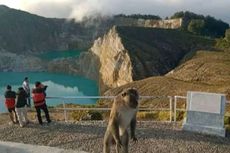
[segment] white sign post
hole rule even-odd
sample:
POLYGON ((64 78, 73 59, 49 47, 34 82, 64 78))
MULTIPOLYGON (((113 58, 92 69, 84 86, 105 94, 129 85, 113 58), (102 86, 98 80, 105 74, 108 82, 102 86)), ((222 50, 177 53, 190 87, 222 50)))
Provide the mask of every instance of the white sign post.
POLYGON ((220 136, 225 137, 224 118, 225 108, 226 98, 224 94, 209 93, 201 92, 188 92, 187 95, 187 116, 184 121, 183 126, 183 130, 203 133, 220 136))

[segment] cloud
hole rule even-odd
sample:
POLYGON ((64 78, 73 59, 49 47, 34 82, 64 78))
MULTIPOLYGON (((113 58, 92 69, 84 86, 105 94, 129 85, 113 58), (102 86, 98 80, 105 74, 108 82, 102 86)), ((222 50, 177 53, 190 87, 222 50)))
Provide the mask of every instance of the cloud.
POLYGON ((89 16, 94 16, 92 15, 100 13, 104 15, 107 14, 103 11, 103 4, 105 3, 100 3, 104 1, 102 0, 85 0, 83 1, 79 1, 79 3, 77 3, 73 4, 72 9, 69 16, 67 17, 71 18, 75 18, 76 21, 81 21, 84 17, 89 16))
POLYGON ((20 9, 24 10, 40 15, 48 17, 74 18, 78 21, 80 21, 86 16, 91 16, 99 13, 103 15, 120 14, 120 13, 129 14, 139 13, 142 14, 150 14, 159 15, 162 17, 170 16, 175 12, 183 10, 183 11, 188 10, 199 14, 210 15, 223 20, 230 22, 229 8, 230 4, 230 0, 169 0, 0 0, 0 4, 4 3, 13 7, 17 7, 20 9))

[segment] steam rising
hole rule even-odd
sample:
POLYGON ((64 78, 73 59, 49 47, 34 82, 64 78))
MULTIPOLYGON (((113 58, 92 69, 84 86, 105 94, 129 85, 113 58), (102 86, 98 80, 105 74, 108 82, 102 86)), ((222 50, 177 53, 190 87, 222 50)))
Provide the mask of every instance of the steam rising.
POLYGON ((78 4, 74 4, 72 8, 72 10, 69 16, 69 18, 74 18, 76 22, 77 21, 81 21, 86 17, 93 17, 94 15, 101 14, 102 6, 100 2, 100 0, 86 0, 82 1, 78 1, 80 2, 78 4))

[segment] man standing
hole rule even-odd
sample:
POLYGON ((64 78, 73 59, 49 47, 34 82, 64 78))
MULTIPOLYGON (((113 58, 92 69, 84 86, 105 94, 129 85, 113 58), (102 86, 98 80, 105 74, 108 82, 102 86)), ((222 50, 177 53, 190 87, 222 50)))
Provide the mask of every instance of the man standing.
POLYGON ((10 89, 12 89, 13 88, 9 85, 7 85, 6 90, 4 95, 5 97, 5 105, 9 112, 9 114, 11 121, 15 124, 18 122, 15 110, 15 103, 16 93, 10 89))
POLYGON ((35 84, 35 88, 32 89, 32 96, 34 103, 35 108, 37 113, 37 117, 40 125, 42 125, 43 124, 41 116, 41 108, 44 111, 47 122, 49 123, 51 122, 49 114, 46 103, 45 96, 46 98, 45 91, 47 87, 47 86, 42 85, 41 82, 37 81, 35 84))
POLYGON ((31 107, 30 94, 29 80, 28 77, 25 77, 23 82, 22 86, 27 95, 27 100, 28 102, 27 103, 29 107, 31 107))
POLYGON ((20 126, 21 127, 25 127, 23 126, 29 122, 27 118, 27 114, 26 105, 28 105, 27 102, 27 94, 23 88, 21 87, 19 88, 18 89, 16 99, 16 106, 15 104, 16 109, 15 109, 17 114, 20 126))

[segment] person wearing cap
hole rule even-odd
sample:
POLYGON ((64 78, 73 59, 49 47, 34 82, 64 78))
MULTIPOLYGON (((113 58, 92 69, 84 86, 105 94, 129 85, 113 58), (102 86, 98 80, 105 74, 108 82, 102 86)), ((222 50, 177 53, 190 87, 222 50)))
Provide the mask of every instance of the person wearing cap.
POLYGON ((28 102, 27 101, 28 107, 31 107, 30 94, 29 80, 28 77, 25 77, 23 82, 22 86, 25 91, 27 95, 27 100, 28 102))
POLYGON ((47 122, 49 123, 51 122, 48 109, 47 107, 45 97, 46 99, 46 93, 45 93, 47 86, 44 86, 41 82, 37 81, 36 83, 35 81, 35 88, 32 89, 32 96, 35 108, 37 113, 37 117, 40 125, 44 124, 43 123, 41 116, 41 108, 44 111, 47 122))
POLYGON ((8 110, 10 118, 13 124, 14 122, 14 124, 18 123, 17 116, 15 110, 15 102, 16 94, 13 90, 12 92, 12 87, 9 85, 7 85, 6 88, 5 95, 4 93, 5 99, 5 105, 8 110))
POLYGON ((23 88, 24 87, 19 87, 16 95, 16 106, 15 104, 16 109, 15 109, 17 114, 20 126, 20 127, 24 127, 27 123, 29 123, 27 116, 27 110, 26 106, 28 105, 27 102, 27 96, 28 96, 26 92, 23 88))

